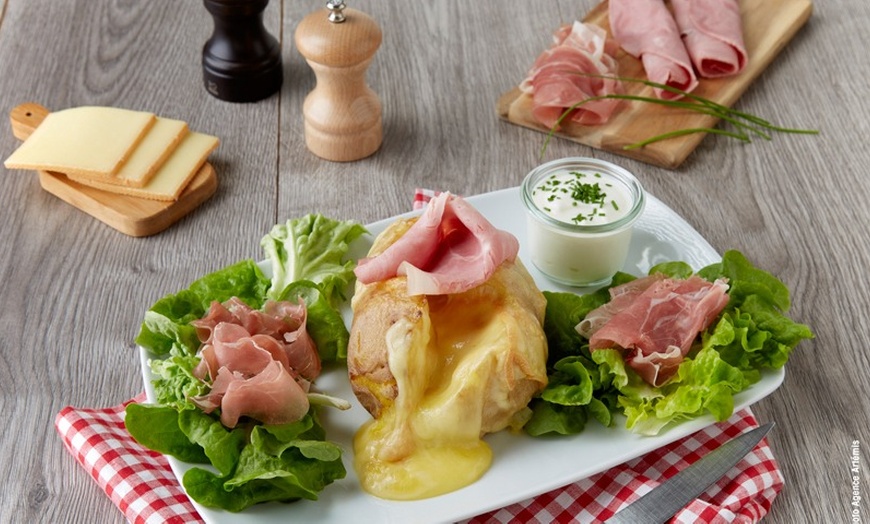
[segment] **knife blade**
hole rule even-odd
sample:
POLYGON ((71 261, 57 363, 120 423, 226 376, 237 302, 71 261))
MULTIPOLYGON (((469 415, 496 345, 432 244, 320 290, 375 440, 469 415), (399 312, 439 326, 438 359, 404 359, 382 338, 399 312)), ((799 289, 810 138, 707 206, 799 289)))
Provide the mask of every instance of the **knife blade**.
POLYGON ((607 524, 661 524, 669 519, 723 476, 754 448, 775 424, 770 422, 733 438, 696 461, 618 512, 605 523, 607 524))

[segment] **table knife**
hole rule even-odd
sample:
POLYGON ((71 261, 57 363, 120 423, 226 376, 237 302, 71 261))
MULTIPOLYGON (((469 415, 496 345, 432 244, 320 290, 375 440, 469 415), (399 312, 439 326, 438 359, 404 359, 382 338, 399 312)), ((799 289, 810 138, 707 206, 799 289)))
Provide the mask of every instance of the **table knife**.
POLYGON ((615 514, 606 524, 659 524, 664 523, 723 476, 751 451, 770 430, 774 425, 773 421, 733 438, 696 461, 615 514))

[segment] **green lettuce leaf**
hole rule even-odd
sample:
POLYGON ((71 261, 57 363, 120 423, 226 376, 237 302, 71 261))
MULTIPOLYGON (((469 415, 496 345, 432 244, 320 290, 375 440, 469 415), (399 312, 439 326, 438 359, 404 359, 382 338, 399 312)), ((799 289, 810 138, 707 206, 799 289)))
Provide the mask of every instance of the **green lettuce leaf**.
MULTIPOLYGON (((545 325, 551 357, 548 363, 549 386, 531 404, 533 416, 524 429, 531 434, 580 432, 589 419, 593 417, 606 425, 610 423, 607 415, 622 413, 626 418, 626 427, 637 433, 654 435, 671 424, 708 414, 721 421, 730 417, 734 408, 734 395, 760 380, 763 370, 782 368, 799 341, 814 338, 810 328, 787 317, 790 301, 788 288, 773 275, 754 266, 741 253, 731 250, 723 255, 722 261, 699 270, 698 275, 710 281, 725 277, 729 285, 729 303, 717 319, 700 335, 688 357, 681 363, 675 376, 661 387, 652 387, 624 363, 623 354, 615 349, 596 350, 590 354, 587 340, 576 332, 575 327, 589 311, 609 301, 609 286, 583 297, 568 293, 545 293, 548 300, 545 325)), ((693 272, 689 265, 679 261, 656 264, 649 274, 660 273, 672 278, 688 278, 693 272)), ((618 275, 611 287, 635 278, 628 275, 618 275)))
POLYGON ((247 438, 247 429, 243 425, 233 429, 227 428, 221 424, 219 420, 197 409, 179 411, 178 424, 181 430, 192 444, 200 446, 212 465, 225 475, 231 474, 237 466, 241 451, 245 446, 247 438))
MULTIPOLYGON (((544 324, 544 330, 548 343, 548 367, 552 368, 556 362, 567 356, 580 355, 583 342, 576 332, 575 327, 589 312, 609 301, 609 286, 585 295, 578 295, 573 293, 544 291, 543 293, 547 301, 544 324)), ((613 277, 611 286, 627 282, 635 279, 630 274, 619 272, 613 277)))
POLYGON ((344 291, 352 280, 355 262, 351 260, 343 260, 348 251, 350 243, 366 232, 364 227, 353 221, 339 221, 315 214, 310 214, 301 218, 288 220, 285 224, 277 224, 261 241, 261 245, 271 265, 272 271, 271 288, 268 295, 272 299, 281 296, 288 285, 299 280, 308 280, 318 284, 330 304, 337 306, 344 298, 344 291))
POLYGON ((721 262, 713 264, 699 270, 698 275, 711 282, 723 277, 728 279, 729 289, 728 293, 730 298, 729 307, 737 307, 751 296, 768 303, 773 308, 785 314, 790 308, 790 294, 786 285, 773 275, 755 266, 741 253, 735 250, 729 250, 724 254, 721 262))
POLYGON ((676 279, 688 279, 694 272, 690 265, 681 261, 671 261, 657 264, 650 269, 648 273, 649 275, 658 274, 662 274, 668 277, 676 279))
POLYGON ((170 407, 135 403, 131 403, 126 406, 125 415, 125 425, 127 430, 134 439, 147 448, 160 453, 173 456, 185 462, 194 463, 210 463, 202 447, 190 441, 179 425, 179 411, 170 407))
POLYGON ((178 293, 168 295, 159 300, 147 311, 139 333, 135 339, 136 343, 156 356, 163 356, 169 354, 181 354, 194 355, 201 345, 190 322, 204 316, 212 301, 223 302, 233 297, 238 297, 253 308, 261 308, 270 283, 253 260, 245 260, 209 274, 192 283, 189 288, 178 293))
POLYGON ((640 434, 655 435, 668 425, 710 413, 719 421, 727 419, 733 412, 733 395, 749 386, 749 382, 741 371, 725 362, 713 348, 705 347, 693 358, 686 358, 678 369, 677 375, 661 387, 655 388, 646 383, 631 369, 625 366, 621 354, 615 350, 600 350, 593 352, 593 358, 617 378, 615 382, 619 383, 619 403, 627 418, 626 427, 640 434))
POLYGON ((536 437, 553 433, 564 435, 579 433, 585 428, 589 415, 585 406, 564 406, 539 399, 533 399, 529 406, 532 410, 532 416, 523 427, 524 431, 530 435, 536 437))
POLYGON ((192 283, 188 288, 160 299, 147 312, 135 341, 153 356, 149 363, 154 379, 155 405, 130 405, 125 418, 131 435, 150 449, 176 457, 185 462, 210 464, 212 469, 192 468, 182 480, 189 495, 201 504, 236 511, 267 501, 292 501, 300 498, 317 499, 317 493, 330 483, 345 476, 340 447, 325 441, 325 432, 314 415, 314 406, 303 420, 285 426, 266 426, 249 422, 230 430, 221 424, 218 413, 205 414, 188 399, 207 393, 211 387, 192 373, 201 359, 197 354, 201 344, 190 322, 203 317, 214 301, 223 303, 235 296, 254 309, 262 309, 268 299, 304 302, 307 309, 307 328, 324 362, 345 359, 349 335, 338 307, 353 276, 354 260, 342 261, 348 250, 348 244, 366 231, 354 222, 340 222, 317 215, 310 215, 275 227, 262 243, 276 278, 267 278, 254 260, 245 260, 206 275, 192 283))
POLYGON ((192 468, 185 473, 182 482, 189 496, 205 506, 239 512, 257 503, 270 501, 289 502, 302 498, 314 500, 327 485, 347 475, 341 459, 341 448, 333 443, 324 441, 325 433, 313 409, 300 421, 278 426, 257 425, 226 429, 216 419, 198 410, 176 410, 170 407, 132 403, 126 407, 125 424, 132 437, 144 446, 188 463, 213 465, 217 472, 201 468, 192 468))
POLYGON ((195 408, 189 398, 206 394, 210 388, 207 384, 196 377, 193 372, 200 360, 199 356, 183 353, 179 354, 173 354, 164 359, 151 359, 149 363, 154 380, 153 380, 156 404, 173 407, 178 410, 191 409, 195 408))
POLYGON ((347 356, 347 347, 349 340, 349 333, 342 316, 331 304, 319 286, 312 282, 303 280, 295 282, 286 287, 278 299, 295 302, 301 299, 306 305, 308 314, 306 328, 316 345, 322 361, 326 362, 344 360, 347 356))
POLYGON ((307 416, 300 421, 280 426, 254 425, 250 430, 249 444, 241 449, 234 468, 228 473, 222 470, 220 474, 200 468, 193 468, 187 471, 183 478, 183 484, 188 494, 200 504, 233 512, 239 512, 255 504, 268 501, 291 502, 300 499, 317 500, 319 493, 329 484, 346 476, 346 471, 341 460, 341 449, 335 444, 323 440, 325 431, 310 411, 307 416))
MULTIPOLYGON (((611 377, 604 373, 592 359, 584 339, 580 337, 574 327, 592 310, 609 301, 609 294, 606 288, 583 296, 570 293, 544 291, 547 302, 544 330, 548 340, 548 384, 539 397, 531 402, 532 416, 523 429, 532 436, 540 436, 548 433, 569 434, 582 431, 587 421, 593 419, 606 426, 610 425, 617 410, 617 391, 611 384, 611 377)), ((630 275, 621 273, 614 277, 614 282, 622 282, 634 279, 630 275)))

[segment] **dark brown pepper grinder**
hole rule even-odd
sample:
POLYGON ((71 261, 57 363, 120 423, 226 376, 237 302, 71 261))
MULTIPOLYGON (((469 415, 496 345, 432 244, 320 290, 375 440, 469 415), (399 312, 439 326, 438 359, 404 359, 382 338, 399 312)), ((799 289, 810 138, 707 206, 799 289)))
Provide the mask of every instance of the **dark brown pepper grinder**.
POLYGON ((267 97, 279 90, 283 79, 283 72, 280 46, 277 40, 267 32, 263 24, 263 12, 270 0, 203 0, 204 4, 214 21, 214 32, 203 48, 202 63, 205 87, 209 93, 219 99, 232 102, 254 102, 267 97))

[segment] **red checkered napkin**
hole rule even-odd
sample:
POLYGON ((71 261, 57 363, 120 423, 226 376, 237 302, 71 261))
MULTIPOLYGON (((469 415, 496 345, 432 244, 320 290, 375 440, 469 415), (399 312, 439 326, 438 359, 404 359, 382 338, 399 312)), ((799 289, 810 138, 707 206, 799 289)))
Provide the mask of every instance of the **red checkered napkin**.
POLYGON ((138 524, 177 523, 194 523, 203 521, 178 483, 165 456, 147 449, 136 442, 127 431, 124 422, 126 404, 133 402, 146 402, 145 392, 118 406, 102 409, 83 409, 66 407, 56 416, 55 425, 66 448, 121 511, 130 523, 138 524))
MULTIPOLYGON (((176 479, 165 457, 144 448, 131 437, 123 424, 126 404, 145 401, 144 393, 123 404, 103 409, 64 408, 56 417, 55 425, 67 449, 131 523, 196 523, 203 522, 176 479)), ((529 522, 589 523, 604 520, 663 481, 731 438, 759 425, 749 408, 735 414, 727 421, 715 425, 600 474, 469 520, 469 524, 529 522)), ((783 485, 783 477, 765 439, 726 475, 672 519, 673 523, 756 523, 766 514, 783 485)), ((416 190, 414 209, 421 208, 437 191, 416 190)))
MULTIPOLYGON (((514 522, 569 522, 592 523, 605 520, 667 479, 732 438, 759 425, 750 409, 747 408, 734 414, 729 420, 709 427, 689 436, 604 472, 533 498, 469 520, 472 524, 514 522)), ((672 518, 671 523, 738 523, 745 524, 759 522, 768 511, 774 499, 783 486, 783 478, 765 438, 757 447, 715 484, 672 518)))
MULTIPOLYGON (((102 409, 64 408, 57 416, 55 424, 66 448, 103 490, 131 523, 198 523, 203 522, 176 479, 166 458, 139 445, 127 432, 123 423, 126 404, 145 401, 144 393, 120 405, 102 409)), ((759 425, 748 408, 737 413, 725 422, 717 424, 600 474, 469 520, 468 524, 530 522, 600 522, 727 440, 759 425)), ((783 479, 765 439, 724 477, 674 517, 673 523, 756 523, 765 515, 783 484, 783 479)))

